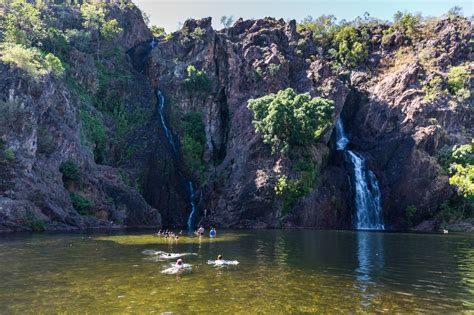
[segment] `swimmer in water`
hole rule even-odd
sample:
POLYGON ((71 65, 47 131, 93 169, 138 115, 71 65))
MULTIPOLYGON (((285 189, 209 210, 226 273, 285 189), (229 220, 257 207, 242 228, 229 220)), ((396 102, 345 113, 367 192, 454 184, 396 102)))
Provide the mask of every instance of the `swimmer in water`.
POLYGON ((175 268, 179 269, 183 268, 183 263, 182 259, 178 259, 175 265, 175 268))
POLYGON ((217 260, 215 262, 215 269, 218 270, 223 268, 224 266, 224 261, 222 255, 218 255, 217 260))

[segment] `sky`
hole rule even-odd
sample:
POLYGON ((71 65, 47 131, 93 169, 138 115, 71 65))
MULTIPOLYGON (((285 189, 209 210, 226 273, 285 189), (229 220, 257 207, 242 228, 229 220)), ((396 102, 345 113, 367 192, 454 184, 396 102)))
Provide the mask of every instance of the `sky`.
POLYGON ((150 16, 151 24, 165 27, 167 32, 174 31, 188 18, 197 18, 212 17, 214 28, 218 29, 223 28, 219 21, 221 16, 228 16, 233 15, 235 20, 241 17, 245 19, 260 18, 269 16, 277 18, 301 20, 309 15, 315 17, 325 14, 334 14, 338 20, 344 19, 350 20, 367 12, 372 16, 384 20, 391 20, 395 12, 399 10, 414 13, 420 12, 424 16, 440 16, 456 5, 461 7, 464 15, 470 17, 473 13, 473 7, 474 1, 470 0, 340 0, 298 0, 294 1, 288 0, 260 0, 256 1, 244 0, 193 0, 134 0, 135 4, 150 16))

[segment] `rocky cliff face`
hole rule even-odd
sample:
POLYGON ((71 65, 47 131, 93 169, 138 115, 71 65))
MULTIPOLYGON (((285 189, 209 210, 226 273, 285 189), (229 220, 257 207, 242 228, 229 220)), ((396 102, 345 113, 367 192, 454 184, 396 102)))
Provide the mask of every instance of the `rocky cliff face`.
MULTIPOLYGON (((140 166, 148 163, 145 158, 117 167, 115 154, 121 154, 113 140, 118 127, 111 118, 101 113, 93 105, 89 95, 99 95, 100 83, 98 63, 94 62, 93 54, 71 48, 67 62, 72 67, 66 80, 49 75, 34 77, 11 65, 1 64, 0 87, 2 115, 0 129, 2 156, 0 160, 0 231, 76 229, 89 228, 110 228, 124 226, 161 225, 160 212, 147 204, 141 194, 124 179, 140 172, 140 166), (68 180, 60 170, 61 165, 70 160, 77 168, 74 180, 68 180), (98 130, 104 124, 104 143, 92 143, 85 133, 98 130), (84 207, 85 213, 73 205, 72 194, 90 203, 84 207), (107 154, 100 163, 94 153, 100 144, 106 147, 107 154), (11 153, 6 159, 2 157, 7 150, 11 153)), ((111 12, 118 20, 124 31, 116 41, 118 51, 124 52, 120 61, 131 80, 123 84, 113 80, 102 92, 124 93, 131 108, 139 108, 144 111, 152 111, 154 107, 152 90, 146 77, 136 72, 126 59, 125 51, 138 43, 149 39, 151 35, 143 21, 140 12, 133 8, 123 11, 117 9, 111 12)), ((78 12, 71 9, 70 13, 73 18, 66 21, 73 27, 81 27, 78 12)), ((115 67, 107 57, 103 57, 103 67, 115 67)), ((150 124, 143 133, 161 132, 150 124)), ((137 144, 145 146, 147 141, 135 140, 137 144)))
POLYGON ((82 89, 74 88, 57 79, 46 77, 38 82, 25 77, 19 70, 3 64, 0 86, 5 101, 19 105, 13 109, 20 112, 0 128, 0 137, 14 153, 14 161, 0 160, 0 230, 28 229, 32 220, 46 222, 49 229, 73 227, 77 228, 122 225, 147 225, 184 226, 191 210, 188 179, 196 185, 197 221, 222 227, 278 228, 283 227, 351 228, 354 214, 354 191, 349 180, 350 172, 343 153, 335 150, 333 128, 329 128, 308 150, 317 172, 317 181, 312 191, 297 201, 289 211, 284 209, 282 200, 274 194, 278 176, 296 177, 291 160, 284 156, 273 154, 252 125, 252 114, 247 106, 249 100, 290 87, 299 92, 334 100, 333 125, 341 116, 351 139, 350 148, 363 155, 381 183, 385 224, 392 229, 406 228, 405 210, 410 204, 418 208, 414 224, 430 218, 455 194, 436 158, 436 152, 445 144, 465 143, 474 137, 471 99, 461 101, 448 94, 428 99, 424 87, 436 75, 446 76, 449 66, 463 64, 469 60, 469 22, 462 18, 439 20, 430 34, 411 42, 396 31, 388 40, 382 41, 382 32, 388 26, 378 24, 371 29, 369 57, 350 73, 336 75, 314 42, 309 40, 311 33, 297 31, 295 22, 271 19, 238 21, 230 28, 219 31, 212 29, 210 19, 188 20, 178 32, 156 39, 156 46, 151 50, 152 37, 136 7, 121 10, 115 6, 109 12, 124 30, 115 43, 119 50, 119 61, 105 58, 98 64, 90 53, 74 49, 69 53, 70 75, 82 89), (201 171, 192 170, 185 158, 183 121, 189 113, 198 113, 203 120, 205 137, 201 171), (121 99, 128 113, 142 112, 147 114, 117 142, 113 140, 120 128, 120 122, 103 114, 95 102, 80 92, 107 100, 121 99), (107 154, 98 161, 95 154, 98 144, 91 144, 84 136, 83 111, 98 115, 105 124, 107 154), (205 93, 187 88, 184 83, 189 65, 205 72, 210 83, 205 93), (157 112, 157 88, 165 95, 165 119, 176 145, 175 152, 163 132, 161 118, 157 112), (72 207, 70 193, 77 194, 93 201, 92 215, 81 215, 72 207), (81 179, 71 184, 58 169, 67 160, 77 161, 81 179), (103 82, 101 72, 114 70, 120 64, 126 77, 103 82))
POLYGON ((414 221, 419 222, 434 215, 441 204, 450 198, 454 192, 436 158, 436 153, 444 144, 467 143, 472 136, 472 107, 469 99, 460 103, 446 93, 443 97, 428 100, 423 86, 438 72, 446 74, 450 65, 460 65, 468 60, 469 21, 461 18, 441 20, 434 26, 430 35, 411 43, 398 32, 382 44, 382 32, 388 26, 378 25, 372 29, 369 58, 347 77, 334 75, 326 60, 309 56, 317 56, 318 49, 310 41, 300 44, 308 34, 297 33, 294 21, 288 23, 271 19, 252 21, 238 20, 232 28, 217 32, 211 28, 209 19, 187 21, 181 30, 166 40, 162 39, 151 53, 147 72, 154 85, 163 90, 169 99, 169 114, 176 122, 175 131, 179 139, 179 120, 190 111, 203 112, 206 132, 206 179, 200 187, 200 210, 209 209, 210 215, 202 222, 227 227, 287 227, 352 228, 354 190, 350 186, 348 166, 340 152, 335 151, 330 130, 312 150, 319 170, 318 182, 314 190, 299 201, 288 215, 283 215, 281 202, 275 196, 274 187, 278 175, 292 173, 289 161, 280 156, 272 156, 269 148, 254 131, 251 112, 247 108, 247 100, 290 87, 298 91, 329 98, 335 101, 334 122, 341 113, 351 135, 351 148, 366 158, 370 167, 381 181, 385 224, 392 229, 406 228, 404 209, 413 204, 418 210, 414 221), (182 83, 186 76, 186 67, 191 64, 207 73, 212 85, 212 92, 204 97, 196 97, 184 88, 182 83), (272 65, 278 65, 276 74, 268 70, 272 65))

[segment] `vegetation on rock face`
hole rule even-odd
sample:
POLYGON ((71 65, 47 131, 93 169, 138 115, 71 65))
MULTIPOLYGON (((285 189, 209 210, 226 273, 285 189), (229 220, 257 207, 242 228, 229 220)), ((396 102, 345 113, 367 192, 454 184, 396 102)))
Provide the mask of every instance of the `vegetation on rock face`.
POLYGON ((331 125, 332 114, 334 105, 332 101, 318 97, 312 98, 309 93, 297 94, 293 89, 289 88, 275 94, 271 94, 255 99, 249 100, 248 107, 253 113, 253 123, 257 132, 262 135, 264 143, 271 145, 273 152, 288 153, 292 146, 305 146, 315 142, 331 125))
POLYGON ((205 71, 203 70, 197 70, 194 65, 189 65, 187 68, 187 77, 185 78, 183 83, 186 89, 191 93, 206 93, 210 92, 211 88, 211 83, 205 71))
POLYGON ((257 132, 263 135, 263 142, 271 146, 273 154, 280 153, 289 156, 293 163, 293 172, 297 175, 291 179, 286 175, 279 175, 274 189, 277 196, 283 200, 283 211, 282 215, 286 215, 292 208, 297 200, 312 191, 317 181, 317 170, 316 163, 306 151, 308 146, 315 143, 332 124, 333 102, 322 98, 312 98, 309 93, 297 94, 292 88, 280 91, 276 94, 271 94, 255 99, 249 100, 248 106, 254 115, 253 123, 257 132))
POLYGON ((415 35, 419 33, 421 24, 422 18, 420 14, 403 13, 401 11, 397 11, 394 16, 394 21, 392 25, 387 29, 383 31, 384 35, 382 39, 382 43, 387 43, 390 37, 394 32, 398 31, 406 36, 411 39, 413 39, 415 35))
POLYGON ((316 183, 318 174, 315 162, 310 156, 304 156, 294 163, 293 171, 298 174, 298 178, 294 179, 289 179, 285 174, 278 177, 276 184, 274 188, 276 195, 282 199, 283 203, 283 211, 282 215, 285 215, 290 212, 298 199, 304 196, 312 191, 316 183))
POLYGON ((43 42, 47 42, 52 30, 47 28, 41 17, 41 10, 45 6, 40 2, 31 3, 24 0, 14 0, 4 5, 4 11, 5 17, 0 24, 4 31, 2 41, 0 45, 1 61, 11 64, 25 71, 29 76, 37 77, 51 73, 55 75, 60 75, 64 72, 64 68, 60 59, 51 52, 42 50, 44 45, 43 42))
POLYGON ((69 160, 62 162, 59 167, 59 171, 62 173, 64 182, 65 181, 78 181, 80 178, 80 174, 79 169, 76 163, 72 160, 69 160))
POLYGON ((25 225, 29 227, 33 232, 40 232, 45 231, 46 227, 46 223, 38 217, 35 213, 28 211, 25 215, 24 219, 25 223, 25 225))
POLYGON ((448 91, 452 94, 460 97, 463 99, 470 98, 470 89, 469 85, 470 75, 468 68, 465 66, 456 66, 449 69, 447 83, 448 87, 448 91))
POLYGON ((474 212, 474 139, 471 143, 463 145, 456 145, 452 147, 444 146, 438 153, 438 158, 440 163, 449 175, 449 183, 455 187, 459 198, 454 198, 440 208, 440 212, 443 219, 447 220, 455 218, 461 218, 470 215, 473 210, 474 212))
POLYGON ((205 163, 203 159, 203 156, 205 148, 205 129, 201 114, 194 112, 190 112, 185 115, 182 120, 182 127, 183 133, 182 146, 183 158, 186 165, 193 174, 197 174, 201 180, 205 171, 205 163))
POLYGON ((158 37, 165 36, 167 35, 165 29, 163 27, 155 26, 157 25, 152 25, 150 28, 150 30, 152 33, 154 37, 158 37))
POLYGON ((92 38, 95 38, 96 44, 96 50, 97 58, 99 58, 100 52, 100 45, 102 39, 109 40, 122 31, 118 24, 117 20, 113 19, 107 20, 106 17, 106 13, 103 6, 85 3, 81 5, 81 11, 83 19, 83 24, 84 28, 90 32, 92 38))
POLYGON ((91 201, 77 194, 73 193, 70 194, 70 199, 74 209, 80 214, 83 215, 88 215, 92 214, 91 210, 94 205, 95 204, 91 201))
POLYGON ((351 22, 343 22, 336 25, 336 18, 331 15, 323 15, 318 18, 314 19, 310 16, 304 19, 298 26, 298 30, 302 32, 306 30, 312 31, 312 38, 320 49, 320 53, 321 57, 325 56, 332 59, 333 68, 338 71, 354 68, 360 63, 367 58, 370 37, 367 32, 367 25, 373 21, 367 15, 364 20, 357 19, 351 22))
POLYGON ((405 208, 405 219, 410 226, 412 224, 412 220, 415 215, 417 211, 417 208, 415 206, 411 205, 405 208))

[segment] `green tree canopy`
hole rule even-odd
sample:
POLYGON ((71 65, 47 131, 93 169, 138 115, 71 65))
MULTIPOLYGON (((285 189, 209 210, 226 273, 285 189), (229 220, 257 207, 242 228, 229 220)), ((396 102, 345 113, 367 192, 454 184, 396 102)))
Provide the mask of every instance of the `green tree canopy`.
POLYGON ((270 144, 272 148, 272 152, 279 152, 284 153, 288 152, 291 146, 303 146, 308 145, 319 139, 324 132, 331 124, 331 120, 334 106, 332 101, 318 97, 312 98, 309 93, 298 94, 290 87, 275 94, 271 94, 255 99, 248 100, 248 108, 252 111, 254 116, 253 123, 257 132, 262 134, 264 143, 270 144))

